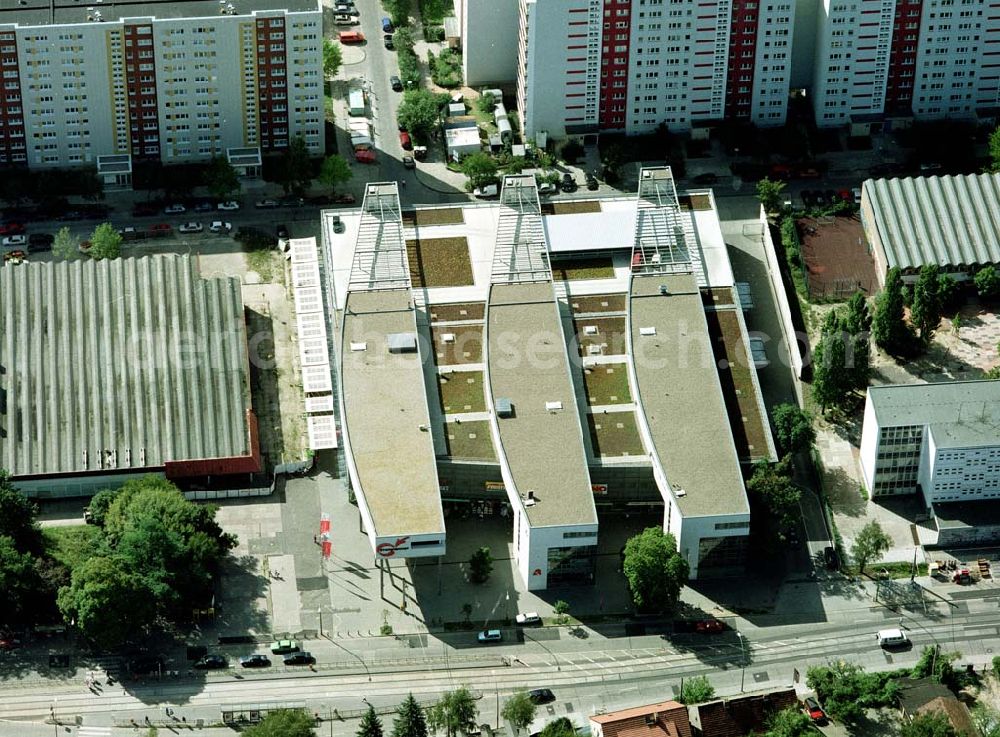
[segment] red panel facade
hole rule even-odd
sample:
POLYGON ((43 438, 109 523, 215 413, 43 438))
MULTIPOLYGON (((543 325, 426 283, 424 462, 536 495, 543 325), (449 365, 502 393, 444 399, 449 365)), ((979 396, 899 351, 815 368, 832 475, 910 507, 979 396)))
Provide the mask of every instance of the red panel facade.
POLYGON ((628 89, 628 76, 630 49, 631 0, 605 0, 603 18, 602 53, 599 112, 599 125, 602 130, 624 129, 626 125, 626 112, 628 89))
POLYGON ((131 151, 134 158, 143 160, 160 159, 160 137, 158 123, 158 107, 153 30, 151 24, 126 24, 124 28, 125 48, 125 72, 129 111, 131 151))
POLYGON ((256 22, 257 50, 258 102, 261 148, 265 152, 287 149, 289 142, 289 134, 287 104, 287 76, 285 22, 285 18, 258 18, 256 22))
POLYGON ((27 165, 26 144, 16 37, 13 30, 0 33, 0 70, 3 74, 3 92, 0 98, 0 166, 19 165, 27 165))
POLYGON ((886 90, 885 111, 891 114, 907 114, 911 112, 911 107, 918 49, 919 28, 922 10, 922 0, 897 0, 892 34, 886 90))
POLYGON ((760 0, 733 0, 725 107, 725 117, 731 119, 750 119, 752 108, 758 22, 760 0))

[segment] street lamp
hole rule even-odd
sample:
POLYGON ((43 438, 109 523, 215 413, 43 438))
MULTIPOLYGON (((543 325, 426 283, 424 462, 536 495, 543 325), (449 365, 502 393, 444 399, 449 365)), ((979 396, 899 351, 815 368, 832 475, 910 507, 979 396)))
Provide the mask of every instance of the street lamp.
POLYGON ((747 662, 745 637, 738 629, 736 633, 741 646, 742 659, 741 678, 741 685, 740 692, 743 693, 745 684, 745 671, 747 662))

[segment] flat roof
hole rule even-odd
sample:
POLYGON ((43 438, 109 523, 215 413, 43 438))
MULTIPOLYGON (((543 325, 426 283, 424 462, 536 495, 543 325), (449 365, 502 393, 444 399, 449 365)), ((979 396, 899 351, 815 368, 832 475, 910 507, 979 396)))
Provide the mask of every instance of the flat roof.
POLYGON ((415 312, 409 289, 350 291, 347 296, 340 355, 345 413, 343 420, 361 489, 374 523, 377 536, 444 533, 444 524, 421 356, 419 352, 389 353, 389 336, 402 333, 417 335, 415 312), (354 350, 356 344, 365 344, 365 350, 354 350))
POLYGON ((514 417, 497 419, 503 454, 521 499, 526 499, 528 490, 534 491, 536 503, 525 508, 532 526, 596 524, 597 520, 574 387, 552 282, 515 283, 491 286, 487 316, 489 381, 494 404, 499 399, 510 399, 514 417), (562 409, 551 411, 545 405, 550 402, 561 402, 562 409))
POLYGON ((748 514, 749 508, 710 340, 700 291, 694 274, 670 274, 666 275, 633 276, 630 302, 631 360, 634 366, 640 407, 646 418, 656 453, 675 494, 681 488, 684 493, 677 501, 684 516, 748 514), (660 294, 661 285, 667 286, 668 295, 660 294), (642 335, 650 328, 655 328, 655 335, 642 335))
MULTIPOLYGON (((57 0, 53 3, 42 0, 25 0, 25 5, 19 5, 12 0, 0 6, 0 24, 16 24, 22 26, 42 26, 46 25, 88 23, 88 8, 99 10, 104 24, 126 19, 155 18, 160 20, 190 18, 226 18, 231 16, 220 14, 219 0, 114 0, 110 2, 99 3, 91 1, 57 0)), ((304 12, 321 10, 318 2, 312 0, 230 0, 238 16, 248 16, 254 12, 273 11, 304 12)))
POLYGON ((200 278, 195 261, 185 255, 158 255, 141 258, 50 263, 36 262, 0 267, 0 464, 14 476, 107 472, 162 467, 168 462, 245 456, 251 454, 247 410, 251 408, 246 330, 239 278, 200 278))
POLYGON ((1000 382, 987 380, 877 386, 869 387, 869 396, 880 427, 928 425, 938 447, 961 447, 1000 444, 1000 382))

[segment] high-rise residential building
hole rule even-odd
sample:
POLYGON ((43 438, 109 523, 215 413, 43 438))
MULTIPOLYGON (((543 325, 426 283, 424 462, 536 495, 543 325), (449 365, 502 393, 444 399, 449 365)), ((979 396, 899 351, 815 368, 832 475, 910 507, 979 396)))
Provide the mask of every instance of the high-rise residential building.
POLYGON ((25 165, 33 168, 95 164, 101 156, 129 156, 135 161, 189 162, 225 155, 229 149, 257 149, 263 154, 284 149, 295 136, 302 136, 313 154, 323 150, 322 14, 317 0, 289 0, 281 10, 272 2, 252 0, 251 6, 209 2, 154 1, 143 4, 141 17, 123 16, 116 6, 66 6, 26 0, 27 4, 0 10, 0 63, 5 87, 0 105, 0 165, 25 165))

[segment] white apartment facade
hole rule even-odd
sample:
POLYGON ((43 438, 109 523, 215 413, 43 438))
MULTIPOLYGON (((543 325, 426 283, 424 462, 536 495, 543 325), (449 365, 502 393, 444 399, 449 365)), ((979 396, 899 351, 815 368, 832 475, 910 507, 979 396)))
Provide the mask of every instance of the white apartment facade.
POLYGON ((498 83, 512 82, 516 77, 518 54, 518 37, 516 33, 519 24, 520 0, 460 0, 454 5, 462 39, 476 39, 472 53, 463 53, 463 75, 468 86, 482 86, 498 83))
POLYGON ((323 150, 322 47, 322 15, 317 2, 291 10, 255 10, 245 15, 227 13, 203 17, 177 16, 181 5, 151 2, 143 9, 168 15, 110 20, 85 14, 84 7, 57 12, 55 17, 5 24, 0 12, 0 67, 3 71, 4 93, 0 111, 0 165, 25 165, 32 168, 93 165, 100 156, 127 154, 135 160, 159 160, 170 164, 225 156, 228 148, 258 148, 264 153, 285 149, 292 138, 301 135, 314 155, 323 150))

